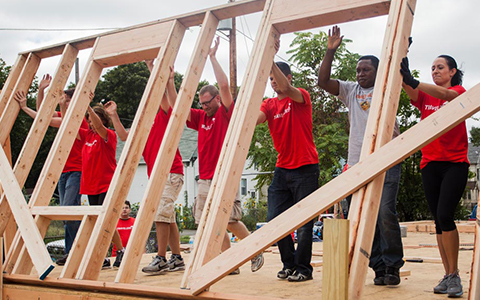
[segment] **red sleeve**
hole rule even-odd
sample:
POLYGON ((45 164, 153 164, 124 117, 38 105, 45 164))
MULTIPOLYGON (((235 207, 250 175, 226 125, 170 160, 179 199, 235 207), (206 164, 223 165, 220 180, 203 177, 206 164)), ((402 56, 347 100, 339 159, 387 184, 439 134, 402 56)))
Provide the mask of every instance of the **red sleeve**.
POLYGON ((457 85, 450 88, 450 89, 455 91, 460 95, 464 93, 466 91, 464 87, 460 85, 457 85))
POLYGON ((310 106, 312 105, 311 100, 310 94, 304 89, 302 88, 298 88, 298 90, 302 93, 303 99, 306 101, 303 103, 301 103, 295 102, 302 105, 306 105, 310 106))
POLYGON ((200 119, 202 110, 198 109, 190 109, 190 121, 187 120, 187 127, 198 131, 199 127, 200 119))
POLYGON ((269 109, 268 104, 271 98, 267 98, 269 99, 266 99, 262 102, 260 110, 266 115, 266 118, 268 121, 269 117, 269 109))
POLYGON ((117 137, 115 131, 111 130, 112 129, 107 129, 107 140, 105 141, 108 146, 114 149, 112 150, 115 151, 116 151, 117 141, 117 137))
POLYGON ((80 128, 78 133, 79 133, 81 140, 81 141, 85 141, 87 133, 88 133, 88 129, 86 129, 80 128))
POLYGON ((230 106, 230 107, 227 112, 226 106, 225 108, 222 103, 222 106, 225 112, 227 119, 230 121, 232 114, 233 116, 233 111, 235 107, 235 102, 233 102, 230 106))

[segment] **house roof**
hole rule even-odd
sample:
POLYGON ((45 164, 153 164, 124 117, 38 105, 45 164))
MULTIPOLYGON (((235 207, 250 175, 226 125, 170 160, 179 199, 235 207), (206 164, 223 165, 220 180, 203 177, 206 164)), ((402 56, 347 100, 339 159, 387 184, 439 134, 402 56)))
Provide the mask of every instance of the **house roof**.
MULTIPOLYGON (((196 159, 198 155, 197 150, 197 144, 198 134, 195 130, 185 127, 181 138, 179 144, 179 148, 183 161, 187 160, 196 159)), ((117 140, 116 159, 118 163, 122 152, 126 142, 121 141, 117 135, 117 140)), ((145 164, 145 162, 142 155, 139 164, 145 164)))
POLYGON ((477 164, 480 154, 480 146, 475 146, 471 143, 469 143, 468 148, 468 159, 471 165, 472 164, 477 164))

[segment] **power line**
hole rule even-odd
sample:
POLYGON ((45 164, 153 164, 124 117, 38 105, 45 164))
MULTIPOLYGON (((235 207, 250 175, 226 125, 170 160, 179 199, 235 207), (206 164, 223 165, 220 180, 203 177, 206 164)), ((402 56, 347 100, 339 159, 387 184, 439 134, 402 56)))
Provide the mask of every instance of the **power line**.
POLYGON ((115 27, 117 28, 82 28, 78 29, 69 28, 71 29, 61 28, 54 28, 50 29, 46 28, 0 28, 0 31, 47 31, 45 32, 52 31, 87 31, 106 30, 113 30, 120 29, 120 27, 115 27))

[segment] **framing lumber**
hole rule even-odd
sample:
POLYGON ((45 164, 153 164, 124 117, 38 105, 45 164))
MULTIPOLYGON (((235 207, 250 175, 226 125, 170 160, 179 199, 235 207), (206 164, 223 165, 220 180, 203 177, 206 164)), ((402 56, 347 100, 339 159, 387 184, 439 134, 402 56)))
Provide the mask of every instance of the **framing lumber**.
POLYGON ((83 218, 70 252, 65 265, 60 275, 60 278, 67 278, 74 279, 76 275, 86 248, 90 237, 97 220, 97 216, 89 215, 85 215, 83 218))
POLYGON ((3 87, 0 94, 0 116, 4 111, 6 106, 13 92, 20 75, 26 63, 27 55, 18 55, 16 60, 3 87))
MULTIPOLYGON (((416 0, 400 0, 392 3, 381 57, 382 65, 377 76, 373 94, 369 120, 368 120, 360 159, 363 159, 372 152, 376 151, 391 140, 395 124, 402 79, 399 71, 401 59, 407 54, 408 40, 411 30, 416 0)), ((376 222, 382 194, 385 174, 382 174, 367 185, 363 199, 351 199, 363 202, 361 213, 358 224, 357 232, 352 235, 351 239, 355 240, 355 244, 350 268, 349 285, 349 299, 359 299, 365 283, 371 250, 375 232, 376 222)))
POLYGON ((264 91, 275 52, 273 45, 275 40, 280 36, 270 24, 271 6, 274 1, 269 1, 266 7, 262 19, 266 25, 257 34, 257 41, 254 51, 255 55, 248 67, 250 75, 243 85, 245 87, 240 90, 239 96, 225 139, 212 183, 206 202, 211 204, 209 212, 204 210, 204 214, 208 212, 205 229, 199 243, 197 255, 193 269, 195 271, 220 253, 232 207, 234 201, 225 201, 224 199, 235 199, 248 148, 243 146, 249 144, 254 130, 262 99, 261 95, 264 91))
POLYGON ((51 220, 83 220, 85 215, 90 215, 97 216, 105 211, 104 210, 103 207, 93 206, 35 206, 30 209, 33 216, 34 215, 40 215, 51 220))
POLYGON ((200 293, 226 275, 232 270, 243 264, 256 254, 290 233, 324 210, 366 184, 391 167, 429 143, 480 110, 480 104, 477 100, 480 95, 480 83, 471 89, 440 109, 433 115, 419 123, 366 158, 319 189, 285 212, 262 227, 232 248, 224 252, 195 272, 190 277, 191 292, 195 295, 200 293))
POLYGON ((26 202, 7 158, 2 148, 0 151, 0 182, 2 185, 11 209, 14 213, 17 224, 25 243, 28 252, 32 258, 33 263, 41 279, 45 278, 53 269, 52 261, 46 248, 44 247, 43 240, 34 221, 29 212, 26 202))
MULTIPOLYGON (((20 108, 17 102, 13 99, 14 95, 13 90, 9 98, 5 108, 1 116, 0 123, 0 128, 3 128, 0 132, 0 142, 3 146, 8 137, 19 112, 20 108)), ((34 54, 30 54, 28 57, 24 67, 14 88, 14 91, 28 91, 40 63, 40 58, 34 54)))
POLYGON ((30 53, 34 53, 41 59, 59 55, 61 54, 65 45, 70 44, 80 50, 88 49, 93 47, 96 40, 98 38, 140 28, 173 21, 177 20, 186 27, 196 26, 201 25, 207 12, 212 12, 220 20, 226 19, 262 11, 266 0, 247 0, 243 1, 239 1, 189 13, 167 18, 136 25, 120 29, 94 35, 61 43, 46 47, 44 47, 21 53, 18 55, 25 55, 30 53))
POLYGON ((281 34, 304 30, 363 19, 388 14, 390 3, 393 1, 387 0, 377 0, 355 1, 346 0, 328 1, 320 1, 298 0, 294 1, 288 0, 276 0, 272 15, 272 23, 281 34), (328 14, 328 19, 321 15, 328 14), (320 10, 322 14, 319 14, 320 10))
MULTIPOLYGON (((103 204, 106 213, 100 214, 87 247, 77 274, 77 279, 97 279, 105 256, 110 245, 118 220, 120 209, 128 193, 137 166, 140 159, 152 125, 168 80, 169 68, 173 64, 186 29, 179 21, 171 21, 169 34, 157 57, 157 62, 151 74, 137 111, 131 130, 133 134, 129 134, 111 182, 112 182, 103 204)), ((97 52, 92 52, 94 58, 97 52)))
MULTIPOLYGON (((476 300, 480 299, 480 211, 477 206, 477 214, 475 224, 475 235, 474 246, 473 259, 471 267, 471 272, 469 292, 469 300, 476 300)), ((480 196, 477 203, 480 205, 480 196)))
POLYGON ((348 276, 349 262, 348 258, 349 228, 349 221, 340 219, 326 219, 324 223, 324 250, 322 284, 322 299, 343 300, 348 299, 348 276))
MULTIPOLYGON (((80 281, 75 279, 55 278, 48 277, 42 281, 29 276, 21 275, 4 275, 4 281, 9 287, 14 284, 18 284, 42 287, 50 287, 58 289, 80 290, 97 293, 108 294, 147 297, 155 299, 168 299, 201 300, 246 300, 244 295, 215 292, 205 292, 198 296, 192 296, 188 290, 183 290, 175 288, 171 288, 150 286, 144 286, 132 284, 117 283, 97 281, 85 280, 80 281)), ((271 297, 262 297, 249 295, 247 299, 256 300, 280 300, 279 298, 271 297)), ((88 299, 92 299, 90 296, 88 299)))
POLYGON ((131 283, 134 281, 137 269, 144 251, 144 246, 149 234, 149 230, 154 219, 166 182, 168 178, 171 166, 169 162, 173 162, 176 148, 177 149, 185 123, 188 117, 196 89, 202 73, 195 70, 203 70, 205 65, 208 53, 218 25, 218 20, 213 14, 208 12, 202 25, 189 65, 188 71, 182 82, 172 114, 161 146, 157 155, 150 179, 148 183, 146 191, 142 200, 135 224, 131 236, 131 240, 128 247, 124 257, 130 264, 122 264, 114 282, 131 283))
MULTIPOLYGON (((63 54, 56 71, 49 90, 33 122, 28 135, 20 152, 14 167, 14 173, 21 187, 23 187, 27 178, 46 132, 49 126, 50 120, 55 110, 64 87, 67 81, 78 53, 76 49, 70 45, 66 45, 63 54)), ((2 195, 0 201, 0 211, 2 211, 2 217, 0 221, 0 232, 4 231, 12 212, 8 206, 8 202, 4 200, 5 195, 2 195)), ((17 101, 13 101, 16 106, 18 107, 17 101)))

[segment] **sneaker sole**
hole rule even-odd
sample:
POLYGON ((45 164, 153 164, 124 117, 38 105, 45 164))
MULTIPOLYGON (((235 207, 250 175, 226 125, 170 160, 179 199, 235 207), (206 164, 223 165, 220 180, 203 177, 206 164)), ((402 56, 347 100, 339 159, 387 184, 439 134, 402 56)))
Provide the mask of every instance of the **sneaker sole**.
POLYGON ((455 294, 448 294, 448 298, 458 298, 462 297, 463 293, 463 290, 462 292, 455 294))
POLYGON ((165 273, 169 270, 163 269, 165 270, 155 271, 146 271, 142 270, 143 273, 150 276, 159 275, 163 273, 165 273))
POLYGON ((179 266, 181 267, 177 267, 170 269, 166 270, 169 272, 173 272, 178 271, 185 270, 185 266, 179 266))

